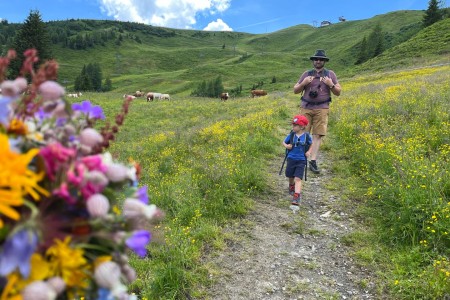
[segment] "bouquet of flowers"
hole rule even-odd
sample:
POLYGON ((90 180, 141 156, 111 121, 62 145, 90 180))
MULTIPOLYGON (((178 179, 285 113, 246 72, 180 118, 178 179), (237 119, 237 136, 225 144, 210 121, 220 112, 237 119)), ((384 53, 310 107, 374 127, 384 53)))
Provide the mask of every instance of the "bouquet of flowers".
POLYGON ((5 80, 8 64, 17 54, 11 49, 5 57, 0 57, 0 293, 0 299, 28 300, 73 299, 134 299, 135 295, 128 295, 126 285, 134 281, 136 276, 135 272, 128 262, 128 255, 133 252, 142 257, 146 257, 146 246, 152 238, 145 221, 161 217, 161 212, 155 205, 149 204, 146 186, 139 187, 140 166, 133 160, 125 164, 115 161, 106 150, 115 136, 127 113, 131 98, 125 99, 121 112, 117 115, 113 127, 108 122, 99 130, 95 129, 96 121, 105 118, 102 109, 88 101, 69 105, 64 99, 64 88, 56 82, 58 64, 54 61, 45 62, 35 71, 35 65, 38 61, 36 49, 29 49, 24 54, 25 58, 19 77, 14 80, 5 80))

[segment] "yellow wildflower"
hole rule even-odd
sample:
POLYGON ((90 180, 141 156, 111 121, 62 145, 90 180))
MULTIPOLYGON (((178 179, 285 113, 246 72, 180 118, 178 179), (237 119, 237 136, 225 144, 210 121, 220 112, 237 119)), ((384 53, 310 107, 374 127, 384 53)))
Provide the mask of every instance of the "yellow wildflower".
MULTIPOLYGON (((4 215, 14 220, 18 220, 20 217, 19 213, 11 206, 21 206, 23 203, 23 197, 28 194, 36 200, 40 198, 39 193, 43 195, 49 195, 48 191, 40 187, 38 183, 43 177, 45 173, 37 174, 28 168, 28 166, 31 161, 38 153, 40 149, 32 149, 25 154, 21 154, 13 152, 10 149, 8 138, 6 135, 0 133, 0 214, 4 215)), ((4 225, 0 222, 0 228, 4 225)))
POLYGON ((49 248, 46 252, 50 265, 51 274, 54 276, 60 276, 69 287, 86 287, 87 285, 86 279, 88 278, 88 267, 87 261, 85 258, 83 249, 74 249, 69 246, 71 239, 68 235, 63 241, 59 240, 55 240, 55 244, 49 248))

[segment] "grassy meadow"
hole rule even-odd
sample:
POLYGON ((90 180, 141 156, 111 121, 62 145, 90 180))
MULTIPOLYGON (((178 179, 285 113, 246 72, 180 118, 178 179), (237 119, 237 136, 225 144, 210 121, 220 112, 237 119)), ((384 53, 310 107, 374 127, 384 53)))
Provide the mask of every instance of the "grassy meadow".
MULTIPOLYGON (((138 280, 129 288, 144 299, 185 299, 189 295, 196 298, 202 296, 201 286, 208 285, 208 269, 199 262, 201 257, 220 250, 224 243, 220 228, 232 218, 243 216, 251 205, 255 193, 264 193, 267 189, 265 162, 278 154, 284 155, 280 145, 279 126, 284 125, 286 133, 290 130, 289 121, 294 107, 282 92, 257 99, 245 98, 223 102, 217 99, 197 98, 184 98, 171 101, 146 102, 142 97, 133 101, 125 122, 110 150, 113 156, 125 161, 130 158, 139 162, 143 169, 141 183, 147 185, 150 201, 163 209, 166 215, 162 223, 153 227, 154 241, 151 245, 149 259, 132 259, 138 274, 138 280)), ((102 106, 107 116, 113 118, 121 104, 121 94, 86 94, 85 97, 102 106)))
MULTIPOLYGON (((131 253, 131 264, 136 270, 138 279, 128 287, 141 299, 207 299, 206 287, 212 284, 209 274, 218 271, 203 263, 203 258, 226 249, 222 227, 233 219, 246 215, 258 193, 270 193, 267 164, 275 159, 281 163, 285 152, 280 142, 290 130, 292 116, 298 112, 299 96, 292 93, 292 87, 301 72, 311 68, 310 56, 318 49, 326 49, 330 61, 326 67, 336 72, 343 88, 342 96, 332 98, 329 133, 321 148, 333 158, 334 179, 327 187, 340 196, 343 205, 355 210, 362 229, 346 235, 345 242, 354 249, 353 257, 373 272, 379 299, 442 299, 450 295, 450 177, 449 173, 450 133, 450 51, 449 18, 422 29, 423 11, 397 11, 368 19, 343 22, 322 28, 300 25, 271 33, 257 35, 235 32, 209 32, 169 29, 110 21, 72 20, 49 23, 48 26, 71 28, 70 36, 112 30, 124 40, 119 46, 115 39, 82 51, 70 49, 53 43, 53 54, 60 65, 58 81, 71 93, 75 80, 86 63, 100 63, 104 78, 112 78, 113 91, 105 93, 83 93, 82 98, 101 106, 110 122, 120 112, 124 94, 131 94, 138 90, 169 93, 172 100, 147 102, 143 97, 135 99, 109 151, 121 161, 136 160, 142 167, 141 185, 147 185, 150 200, 166 213, 161 223, 151 225, 152 238, 147 259, 139 259, 131 253), (242 96, 222 102, 218 99, 189 97, 200 82, 216 78, 220 74, 226 91, 242 86, 242 96), (369 35, 377 24, 381 24, 387 49, 380 55, 356 67, 355 62, 363 37, 369 35), (269 95, 259 98, 249 98, 251 87, 260 82, 269 95), (404 69, 438 64, 444 65, 411 70, 404 69)), ((7 29, 5 24, 0 24, 0 31, 7 29)), ((1 45, 0 50, 5 51, 7 45, 1 45)))
MULTIPOLYGON (((329 188, 335 188, 342 198, 342 205, 357 207, 357 215, 363 229, 350 233, 344 241, 355 249, 353 255, 359 263, 372 270, 380 298, 399 299, 440 299, 450 292, 449 234, 450 224, 450 179, 449 168, 450 139, 449 66, 385 73, 378 73, 342 80, 343 94, 332 102, 330 133, 322 147, 335 159, 333 171, 336 175, 329 188)), ((166 215, 162 222, 152 226, 153 242, 149 248, 149 258, 142 260, 132 256, 132 264, 136 269, 139 278, 129 288, 142 299, 181 299, 206 297, 204 287, 211 284, 208 274, 215 271, 202 263, 202 257, 221 251, 225 242, 220 228, 230 220, 245 215, 257 193, 269 193, 266 164, 270 160, 282 160, 284 152, 279 143, 290 128, 290 118, 297 112, 298 97, 288 90, 259 98, 240 98, 221 102, 217 99, 180 97, 172 101, 147 102, 142 98, 135 99, 110 151, 121 160, 134 159, 143 167, 141 185, 148 185, 150 201, 163 209, 166 215)), ((102 107, 111 121, 120 108, 122 95, 116 93, 92 94, 83 95, 102 107)))
POLYGON ((347 160, 336 169, 342 176, 338 181, 346 198, 353 203, 360 202, 359 217, 371 229, 353 233, 347 237, 347 242, 357 248, 356 254, 362 264, 373 267, 379 274, 380 291, 387 291, 396 299, 442 299, 449 295, 450 289, 450 164, 450 68, 446 66, 363 76, 344 83, 345 96, 334 103, 331 124, 333 135, 332 149, 336 157, 347 160))

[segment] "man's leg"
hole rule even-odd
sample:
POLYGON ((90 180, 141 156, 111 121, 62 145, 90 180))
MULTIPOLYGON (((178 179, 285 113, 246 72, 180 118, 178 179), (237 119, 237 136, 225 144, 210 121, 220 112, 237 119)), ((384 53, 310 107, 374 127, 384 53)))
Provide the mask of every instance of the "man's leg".
POLYGON ((323 136, 321 135, 314 134, 313 137, 313 143, 311 151, 310 160, 314 160, 314 162, 317 158, 322 139, 323 136))

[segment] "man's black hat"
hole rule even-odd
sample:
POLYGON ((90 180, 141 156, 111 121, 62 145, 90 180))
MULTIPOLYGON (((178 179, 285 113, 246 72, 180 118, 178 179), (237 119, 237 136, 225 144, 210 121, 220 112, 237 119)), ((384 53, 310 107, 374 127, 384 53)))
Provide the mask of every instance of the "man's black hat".
POLYGON ((326 56, 325 51, 326 50, 318 49, 320 50, 316 50, 316 51, 315 55, 314 55, 310 57, 310 60, 314 60, 316 58, 321 58, 325 60, 325 61, 329 61, 329 58, 326 56))

